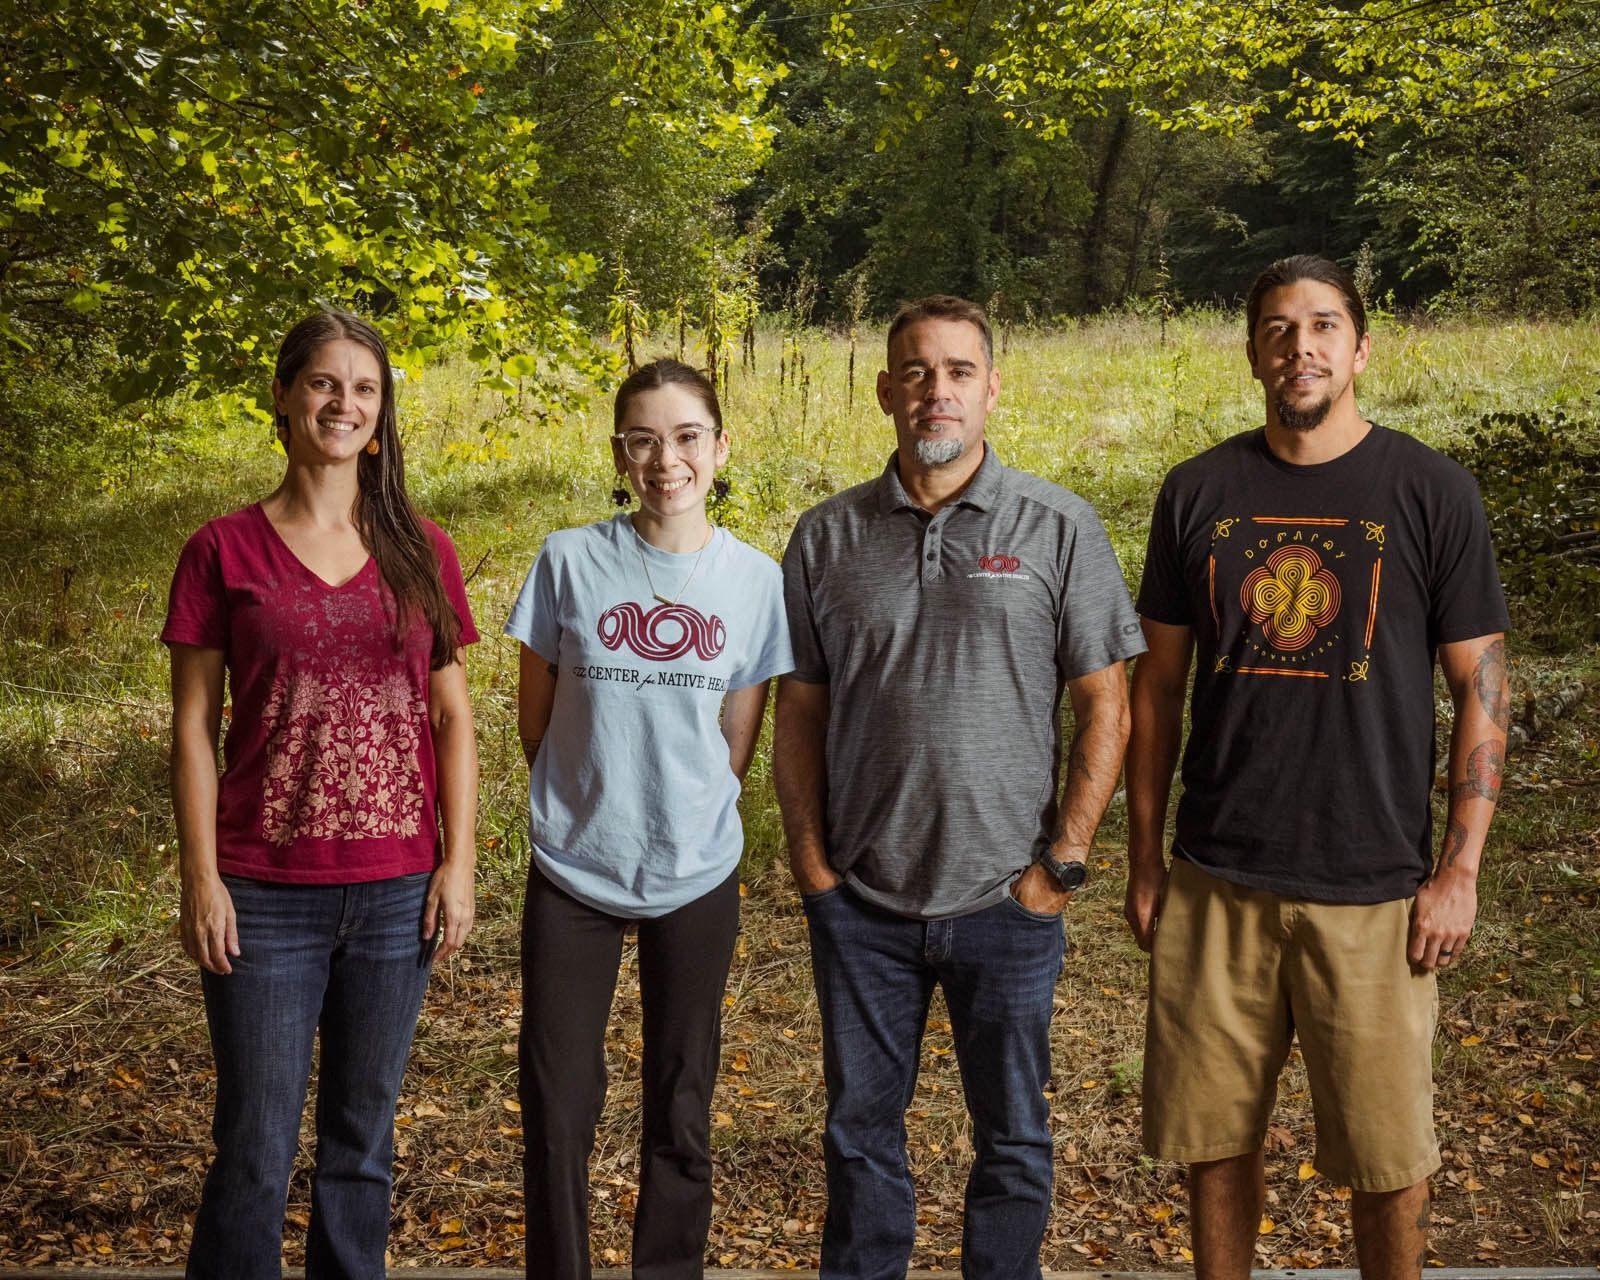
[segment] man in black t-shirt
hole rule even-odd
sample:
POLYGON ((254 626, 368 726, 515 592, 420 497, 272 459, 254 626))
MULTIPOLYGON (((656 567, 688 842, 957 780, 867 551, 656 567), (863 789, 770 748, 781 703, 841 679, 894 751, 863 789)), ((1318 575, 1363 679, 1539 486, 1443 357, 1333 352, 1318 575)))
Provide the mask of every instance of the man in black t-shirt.
POLYGON ((1503 635, 1508 622, 1477 487, 1464 469, 1411 438, 1362 419, 1353 387, 1371 352, 1363 305, 1350 275, 1327 259, 1303 255, 1274 263, 1250 291, 1246 353, 1265 392, 1266 422, 1174 468, 1158 496, 1138 605, 1149 650, 1132 676, 1133 735, 1127 759, 1131 854, 1126 916, 1140 946, 1152 952, 1144 1089, 1145 1146, 1152 1154, 1188 1163, 1196 1272, 1203 1280, 1247 1278, 1264 1198, 1262 1148, 1279 1072, 1297 1034, 1312 1085, 1319 1172, 1352 1188, 1352 1218, 1364 1276, 1417 1276, 1426 1254, 1430 1174, 1440 1165, 1432 1124, 1431 1044, 1437 1007, 1435 974, 1464 948, 1475 918, 1477 868, 1499 791, 1509 707, 1503 635), (1429 800, 1434 764, 1433 666, 1436 654, 1454 704, 1446 833, 1434 857, 1429 800), (1164 864, 1162 838, 1192 659, 1195 667, 1171 870, 1164 864))

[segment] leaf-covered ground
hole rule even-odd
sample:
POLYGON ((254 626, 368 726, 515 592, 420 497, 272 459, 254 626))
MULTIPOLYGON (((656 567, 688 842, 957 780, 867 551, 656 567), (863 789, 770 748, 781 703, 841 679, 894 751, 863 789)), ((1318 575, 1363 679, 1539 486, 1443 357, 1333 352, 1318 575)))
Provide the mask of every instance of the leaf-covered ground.
MULTIPOLYGON (((1511 763, 1499 837, 1484 876, 1485 909, 1465 963, 1442 983, 1437 1112, 1446 1165, 1435 1183, 1436 1265, 1600 1263, 1599 955, 1598 711, 1593 693, 1581 709, 1511 763)), ((181 1260, 206 1163, 213 1078, 195 975, 171 944, 124 946, 65 970, 10 950, 0 960, 0 1265, 94 1262, 169 1264, 181 1260)), ((1058 992, 1052 1108, 1058 1143, 1056 1206, 1044 1253, 1047 1266, 1148 1269, 1186 1265, 1188 1236, 1179 1169, 1147 1160, 1138 1149, 1142 966, 1120 923, 1119 848, 1108 833, 1098 878, 1071 908, 1068 964, 1058 992)), ((718 1203, 708 1257, 715 1266, 816 1267, 824 1202, 819 1143, 822 1085, 803 919, 785 879, 773 870, 747 884, 744 925, 726 999, 725 1048, 714 1113, 718 1203)), ((521 1257, 520 1150, 513 1053, 519 1018, 514 936, 502 922, 434 980, 399 1109, 394 1265, 513 1263, 521 1257)), ((1292 1063, 1269 1140, 1270 1198, 1257 1249, 1263 1266, 1353 1266, 1345 1191, 1315 1173, 1305 1075, 1292 1063)), ((910 1157, 920 1188, 916 1266, 958 1267, 962 1185, 970 1147, 948 1024, 936 1003, 908 1127, 910 1157)), ((607 1040, 614 1080, 593 1163, 595 1261, 624 1263, 636 1189, 638 1000, 630 947, 607 1040)), ((291 1186, 287 1259, 297 1263, 309 1199, 303 1161, 291 1186)))

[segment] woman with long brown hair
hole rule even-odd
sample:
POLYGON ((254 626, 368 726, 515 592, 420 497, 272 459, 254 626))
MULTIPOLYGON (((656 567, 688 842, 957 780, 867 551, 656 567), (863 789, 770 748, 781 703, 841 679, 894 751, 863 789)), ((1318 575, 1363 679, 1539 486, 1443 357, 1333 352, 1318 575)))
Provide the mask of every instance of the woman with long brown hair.
POLYGON ((200 967, 218 1079, 213 1131, 217 1149, 196 1219, 187 1275, 224 1280, 276 1280, 285 1208, 315 1039, 320 1039, 315 1162, 306 1261, 310 1280, 381 1278, 389 1223, 394 1108, 430 965, 459 948, 472 924, 477 761, 462 647, 477 640, 456 555, 447 535, 417 514, 406 496, 388 350, 374 327, 352 315, 324 311, 301 322, 282 341, 271 391, 287 463, 282 484, 262 501, 207 523, 187 541, 174 576, 163 640, 171 648, 173 709, 172 787, 180 850, 182 946, 200 967), (215 755, 226 692, 231 704, 220 780, 215 755))

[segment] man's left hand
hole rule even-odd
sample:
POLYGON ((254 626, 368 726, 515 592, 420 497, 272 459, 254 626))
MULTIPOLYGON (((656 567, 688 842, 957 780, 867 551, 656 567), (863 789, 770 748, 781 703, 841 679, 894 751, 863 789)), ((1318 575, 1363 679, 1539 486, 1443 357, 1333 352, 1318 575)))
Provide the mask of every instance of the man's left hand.
POLYGON ((1426 970, 1450 966, 1465 948, 1475 920, 1477 902, 1475 876, 1445 870, 1430 878, 1419 887, 1413 905, 1408 955, 1411 962, 1426 970))
POLYGON ((1033 863, 1012 886, 1011 893, 1018 903, 1029 911, 1045 915, 1061 913, 1073 895, 1070 891, 1062 890, 1051 875, 1039 863, 1033 863))

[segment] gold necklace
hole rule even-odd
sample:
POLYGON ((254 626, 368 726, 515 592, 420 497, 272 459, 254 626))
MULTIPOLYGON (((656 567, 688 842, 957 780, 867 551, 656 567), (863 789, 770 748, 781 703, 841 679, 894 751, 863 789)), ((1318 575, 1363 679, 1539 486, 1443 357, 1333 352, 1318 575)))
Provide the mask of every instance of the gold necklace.
POLYGON ((690 570, 676 596, 670 598, 655 589, 652 577, 643 551, 644 541, 630 522, 630 527, 634 534, 637 554, 651 592, 653 599, 665 605, 675 606, 687 590, 695 575, 704 552, 714 536, 715 526, 710 527, 706 538, 697 552, 690 570))

